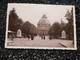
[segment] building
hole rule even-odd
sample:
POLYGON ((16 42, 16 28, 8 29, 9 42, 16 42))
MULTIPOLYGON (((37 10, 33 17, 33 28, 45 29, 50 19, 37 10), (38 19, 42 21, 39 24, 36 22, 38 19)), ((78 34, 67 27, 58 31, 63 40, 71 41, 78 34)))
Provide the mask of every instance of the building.
POLYGON ((51 25, 45 14, 44 14, 40 20, 39 21, 37 25, 38 31, 39 36, 40 35, 43 34, 48 35, 48 32, 51 26, 51 25))

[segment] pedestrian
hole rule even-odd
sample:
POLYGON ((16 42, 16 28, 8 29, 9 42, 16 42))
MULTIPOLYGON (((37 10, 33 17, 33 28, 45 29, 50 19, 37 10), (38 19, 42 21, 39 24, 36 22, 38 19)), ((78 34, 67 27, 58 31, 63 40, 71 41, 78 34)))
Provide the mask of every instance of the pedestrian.
POLYGON ((43 39, 45 39, 45 34, 43 32, 43 39))
POLYGON ((35 40, 34 39, 33 33, 31 36, 31 40, 35 40))
POLYGON ((28 36, 27 36, 29 40, 30 38, 29 34, 28 36))
POLYGON ((11 40, 13 41, 15 36, 14 35, 13 33, 11 36, 11 40))
POLYGON ((44 36, 44 41, 45 39, 45 34, 44 36))
POLYGON ((51 34, 49 37, 50 41, 52 38, 51 34))
POLYGON ((43 35, 41 35, 41 39, 43 39, 43 35))

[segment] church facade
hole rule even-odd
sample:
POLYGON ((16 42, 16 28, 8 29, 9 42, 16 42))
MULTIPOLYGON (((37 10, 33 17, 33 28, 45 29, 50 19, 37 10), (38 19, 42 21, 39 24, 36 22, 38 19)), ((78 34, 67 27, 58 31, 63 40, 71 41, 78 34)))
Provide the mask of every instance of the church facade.
POLYGON ((42 35, 43 34, 48 35, 48 32, 51 26, 51 25, 45 14, 44 14, 40 20, 39 21, 37 25, 38 31, 38 35, 42 35))

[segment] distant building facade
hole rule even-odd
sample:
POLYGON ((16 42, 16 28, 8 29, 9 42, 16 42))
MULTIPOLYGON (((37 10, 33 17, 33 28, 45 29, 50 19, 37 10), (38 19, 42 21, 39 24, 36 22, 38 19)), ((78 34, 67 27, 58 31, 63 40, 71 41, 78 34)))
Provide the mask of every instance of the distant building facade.
POLYGON ((45 14, 44 14, 40 20, 39 21, 37 25, 38 31, 39 36, 40 35, 43 34, 48 35, 48 32, 51 26, 51 25, 45 14))

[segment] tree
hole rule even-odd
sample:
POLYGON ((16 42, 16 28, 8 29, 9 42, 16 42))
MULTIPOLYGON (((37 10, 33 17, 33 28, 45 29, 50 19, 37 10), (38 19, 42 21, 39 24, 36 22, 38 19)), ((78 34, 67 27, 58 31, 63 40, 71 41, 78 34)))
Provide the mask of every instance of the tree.
POLYGON ((14 9, 10 11, 9 16, 9 21, 8 30, 14 31, 15 32, 19 29, 20 29, 23 22, 22 19, 19 18, 15 11, 15 8, 12 8, 14 9))
POLYGON ((22 28, 21 27, 22 33, 24 33, 25 35, 29 35, 30 33, 31 23, 28 21, 27 21, 23 23, 22 28))
POLYGON ((67 34, 67 38, 69 39, 73 39, 74 38, 74 34, 73 23, 73 7, 70 12, 69 10, 68 10, 65 16, 68 21, 68 22, 65 27, 65 30, 67 34))
POLYGON ((61 18, 61 23, 60 23, 62 30, 65 30, 65 27, 67 23, 65 23, 61 18))
POLYGON ((21 29, 22 29, 22 33, 26 35, 26 36, 34 34, 37 34, 37 28, 32 24, 28 21, 24 22, 21 29))
POLYGON ((16 24, 16 26, 19 28, 17 29, 21 29, 22 24, 24 23, 21 18, 19 18, 16 24))
POLYGON ((56 38, 59 38, 61 35, 61 27, 59 23, 57 22, 55 22, 51 27, 49 31, 49 35, 53 35, 55 39, 56 38))
POLYGON ((30 34, 32 34, 37 35, 38 31, 38 30, 33 24, 31 25, 30 34))

